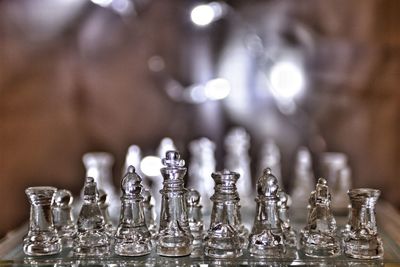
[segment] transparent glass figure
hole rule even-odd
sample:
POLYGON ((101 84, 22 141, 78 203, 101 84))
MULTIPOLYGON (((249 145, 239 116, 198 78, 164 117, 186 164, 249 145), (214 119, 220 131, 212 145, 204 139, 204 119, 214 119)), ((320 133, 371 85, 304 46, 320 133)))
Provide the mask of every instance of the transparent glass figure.
POLYGON ((128 170, 121 183, 122 196, 121 197, 121 205, 120 220, 114 239, 115 245, 114 250, 117 255, 126 256, 140 256, 149 254, 152 248, 151 239, 151 235, 146 225, 143 207, 143 198, 142 193, 143 187, 141 183, 142 181, 141 177, 135 172, 135 168, 131 165, 128 170))
POLYGON ((287 203, 288 199, 288 195, 284 192, 280 190, 278 192, 279 201, 278 208, 279 217, 281 221, 281 225, 283 230, 285 247, 290 248, 297 248, 297 234, 295 230, 291 227, 291 225, 288 212, 289 208, 287 203))
POLYGON ((197 139, 190 142, 189 146, 191 157, 189 168, 189 178, 188 183, 189 187, 197 189, 201 196, 201 204, 203 207, 203 211, 207 214, 211 213, 211 203, 209 200, 212 194, 213 190, 213 183, 210 174, 214 172, 216 167, 215 150, 216 146, 214 142, 204 137, 203 138, 197 139))
POLYGON ((238 184, 237 186, 239 194, 242 199, 242 203, 246 208, 251 207, 253 203, 250 199, 254 192, 252 185, 251 173, 250 164, 250 157, 248 151, 250 147, 250 136, 243 127, 237 127, 230 130, 226 136, 224 143, 226 151, 225 167, 230 170, 239 173, 241 179, 238 180, 238 184))
POLYGON ((301 248, 307 256, 314 257, 330 257, 337 256, 340 252, 340 242, 337 235, 336 221, 334 217, 330 206, 331 204, 331 196, 325 179, 319 178, 315 190, 311 193, 309 201, 309 212, 306 227, 301 231, 300 244, 301 248))
POLYGON ((23 241, 23 250, 26 255, 33 256, 52 255, 61 252, 62 246, 61 241, 54 226, 51 207, 54 199, 54 195, 57 189, 53 187, 42 186, 44 187, 28 187, 25 191, 31 206, 30 213, 29 230, 23 241))
POLYGON ((83 155, 82 159, 86 170, 86 177, 92 177, 96 183, 99 190, 103 190, 107 195, 111 218, 114 219, 118 218, 119 204, 119 196, 113 182, 112 167, 114 162, 114 158, 112 154, 105 152, 91 152, 83 155))
POLYGON ((225 170, 221 172, 215 172, 211 175, 215 182, 214 194, 211 198, 213 205, 210 226, 204 241, 204 249, 205 255, 216 258, 236 258, 242 255, 242 242, 239 231, 240 225, 240 219, 238 216, 239 201, 240 201, 239 195, 237 191, 236 183, 240 176, 238 173, 225 170))
POLYGON ((110 238, 105 229, 104 220, 98 203, 99 199, 96 183, 92 177, 87 177, 85 181, 84 190, 84 201, 77 221, 78 231, 76 236, 74 238, 73 249, 75 256, 105 256, 109 254, 110 250, 110 238))
POLYGON ((307 206, 308 200, 310 194, 314 189, 315 181, 314 174, 312 168, 312 160, 310 151, 306 147, 302 147, 298 150, 295 164, 294 177, 293 187, 291 192, 292 204, 296 210, 305 211, 307 206))
POLYGON ((73 218, 72 211, 72 206, 73 198, 71 192, 62 188, 61 190, 57 190, 54 196, 54 201, 52 207, 53 220, 55 228, 57 231, 58 235, 61 239, 63 247, 72 247, 73 242, 73 238, 76 234, 77 228, 73 218))
POLYGON ((264 170, 263 175, 258 179, 256 188, 257 190, 256 204, 257 202, 256 214, 253 227, 249 239, 249 251, 252 256, 263 258, 281 258, 286 252, 285 240, 283 231, 282 222, 279 216, 278 207, 279 198, 278 193, 279 187, 277 178, 271 174, 271 169, 268 168, 264 170))
POLYGON ((360 188, 358 189, 353 189, 348 192, 351 204, 351 214, 349 223, 350 229, 344 240, 344 253, 350 257, 360 259, 378 259, 383 258, 383 244, 377 230, 377 225, 375 215, 375 206, 380 194, 380 190, 365 188, 360 188))
POLYGON ((180 159, 180 154, 176 151, 167 151, 165 158, 161 160, 164 166, 161 170, 163 178, 163 188, 160 192, 162 196, 159 229, 157 240, 156 253, 162 256, 169 256, 173 257, 178 256, 184 256, 189 255, 192 251, 192 245, 193 237, 190 231, 188 219, 186 200, 186 195, 187 189, 184 188, 184 180, 183 178, 186 173, 185 163, 184 160, 180 159))
POLYGON ((262 146, 260 156, 260 162, 259 162, 257 175, 262 175, 262 174, 264 170, 265 166, 268 166, 278 181, 279 187, 282 190, 284 190, 281 172, 281 155, 280 150, 276 143, 272 139, 268 139, 262 146))
POLYGON ((203 242, 203 228, 202 209, 202 205, 200 205, 201 196, 200 196, 199 192, 193 189, 189 189, 188 193, 187 194, 187 200, 188 218, 190 230, 194 238, 193 243, 194 250, 195 249, 201 247, 203 242))
POLYGON ((155 218, 156 214, 155 215, 154 205, 151 203, 155 201, 154 200, 151 195, 150 191, 146 189, 145 188, 142 192, 143 200, 142 205, 143 203, 143 207, 146 225, 152 236, 155 237, 157 231, 157 227, 155 222, 155 218))
POLYGON ((337 172, 337 176, 335 180, 336 181, 332 191, 332 208, 335 214, 338 214, 343 215, 347 214, 348 210, 349 201, 347 193, 350 188, 352 187, 351 170, 349 167, 344 167, 337 172))
POLYGON ((102 215, 104 219, 104 226, 107 233, 110 237, 113 237, 115 233, 115 228, 113 225, 109 211, 108 197, 105 191, 100 189, 99 191, 98 189, 99 195, 99 207, 101 211, 102 215))

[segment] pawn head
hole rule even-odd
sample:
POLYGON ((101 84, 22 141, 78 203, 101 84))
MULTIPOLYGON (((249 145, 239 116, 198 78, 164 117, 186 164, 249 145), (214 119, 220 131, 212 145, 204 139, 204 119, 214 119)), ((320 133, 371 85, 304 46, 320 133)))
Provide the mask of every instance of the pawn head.
POLYGON ((134 165, 133 167, 131 164, 128 168, 127 172, 122 180, 121 185, 121 189, 124 195, 132 196, 141 194, 142 188, 143 188, 141 184, 142 179, 141 178, 135 171, 134 165))
POLYGON ((64 189, 60 189, 59 191, 58 189, 54 195, 54 200, 53 205, 57 207, 68 207, 72 205, 73 199, 72 195, 70 191, 64 189))

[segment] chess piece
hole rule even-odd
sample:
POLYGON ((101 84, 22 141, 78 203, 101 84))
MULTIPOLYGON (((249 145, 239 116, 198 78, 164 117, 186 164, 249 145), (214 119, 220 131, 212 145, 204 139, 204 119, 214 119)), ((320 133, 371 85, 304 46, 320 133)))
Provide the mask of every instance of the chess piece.
POLYGON ((251 173, 250 168, 250 157, 248 152, 250 145, 250 137, 244 128, 238 127, 231 130, 227 135, 225 139, 225 146, 227 154, 226 156, 225 167, 231 171, 239 173, 241 179, 239 179, 237 186, 239 194, 242 199, 243 204, 246 208, 252 204, 250 199, 253 194, 252 185, 251 173))
POLYGON ((142 204, 144 199, 141 194, 143 189, 141 182, 142 180, 140 176, 135 172, 135 168, 131 165, 128 170, 121 183, 122 196, 121 199, 121 206, 120 221, 115 236, 115 246, 114 250, 117 255, 126 256, 140 256, 149 254, 152 248, 151 239, 151 235, 146 225, 144 212, 142 204))
POLYGON ((306 255, 312 257, 328 257, 337 256, 340 252, 340 242, 337 236, 336 229, 336 221, 332 213, 330 205, 331 205, 331 196, 325 179, 319 178, 315 191, 311 193, 309 202, 310 204, 310 209, 306 226, 301 232, 300 245, 306 255))
POLYGON ((283 256, 286 250, 284 239, 284 234, 282 228, 282 222, 279 217, 278 208, 278 203, 280 200, 278 196, 278 191, 279 187, 276 177, 272 175, 271 170, 267 168, 257 182, 257 195, 256 200, 257 206, 256 211, 256 215, 251 233, 249 237, 249 251, 252 256, 263 258, 278 258, 283 256))
POLYGON ((99 191, 98 189, 99 195, 99 207, 101 211, 102 215, 104 219, 104 226, 107 233, 110 237, 113 237, 115 232, 115 227, 114 227, 110 216, 109 209, 109 205, 107 200, 108 196, 107 196, 106 192, 100 189, 99 191))
POLYGON ((92 177, 96 183, 98 190, 103 190, 107 194, 108 202, 110 209, 110 215, 113 219, 118 217, 119 203, 119 197, 116 189, 113 184, 112 171, 112 167, 114 160, 112 154, 104 152, 91 152, 83 155, 82 159, 86 169, 86 177, 92 177))
POLYGON ((271 169, 271 171, 277 179, 278 181, 279 188, 284 191, 281 170, 281 163, 280 165, 281 156, 279 148, 275 142, 271 139, 268 139, 263 145, 261 149, 260 160, 259 164, 258 173, 261 176, 263 172, 265 167, 266 166, 271 169))
POLYGON ((352 258, 361 259, 379 259, 383 258, 383 243, 378 233, 375 215, 375 206, 380 194, 380 191, 375 189, 361 188, 349 190, 348 194, 351 202, 351 214, 349 223, 350 227, 348 234, 344 238, 344 254, 352 258))
POLYGON ((51 206, 54 200, 54 195, 57 189, 53 187, 44 186, 42 187, 28 187, 25 191, 31 206, 30 211, 29 230, 23 241, 23 250, 26 255, 33 256, 53 255, 61 252, 62 247, 60 239, 54 226, 51 206))
POLYGON ((190 142, 189 147, 191 155, 191 159, 189 167, 189 178, 188 185, 193 188, 197 189, 201 196, 201 204, 205 213, 211 213, 211 205, 210 201, 208 201, 212 194, 213 188, 213 182, 210 177, 211 173, 215 172, 216 164, 215 155, 214 157, 215 149, 215 144, 208 139, 204 137, 190 142))
POLYGON ((192 251, 192 245, 193 237, 190 231, 188 219, 187 215, 186 196, 187 189, 184 188, 184 180, 183 178, 186 173, 185 163, 184 160, 180 159, 180 154, 176 151, 167 151, 165 157, 162 161, 164 167, 160 170, 164 180, 163 184, 164 186, 160 192, 162 196, 159 229, 156 251, 158 255, 165 256, 184 256, 189 255, 192 251))
POLYGON ((211 199, 213 203, 210 226, 204 241, 205 253, 208 256, 216 258, 235 258, 242 255, 242 242, 239 231, 240 226, 240 219, 238 216, 238 205, 240 200, 238 192, 237 193, 236 183, 240 176, 238 173, 228 171, 227 169, 222 172, 215 172, 211 175, 215 182, 214 193, 211 199))
POLYGON ((155 221, 155 216, 154 205, 151 203, 154 202, 154 201, 149 190, 145 189, 142 192, 143 200, 142 205, 143 203, 143 207, 146 225, 148 229, 153 237, 156 235, 157 227, 155 221))
POLYGON ((203 238, 203 228, 202 211, 202 207, 200 204, 200 200, 201 198, 199 192, 193 189, 190 189, 187 194, 186 201, 187 199, 188 218, 190 230, 194 238, 193 242, 193 246, 194 248, 201 247, 203 238))
POLYGON ((61 238, 63 248, 64 247, 72 247, 73 241, 73 236, 76 234, 77 228, 74 222, 73 216, 71 211, 73 199, 71 192, 62 188, 61 190, 57 190, 54 196, 54 201, 52 207, 52 212, 54 225, 59 237, 61 238))
POLYGON ((99 197, 96 183, 92 177, 87 177, 85 181, 84 190, 84 201, 77 221, 78 230, 77 234, 74 238, 73 247, 74 254, 77 256, 91 256, 95 257, 108 255, 110 251, 110 239, 105 229, 104 219, 99 206, 99 197))
POLYGON ((310 193, 314 190, 315 178, 312 169, 312 161, 310 152, 307 148, 303 147, 298 150, 295 164, 293 188, 291 194, 292 201, 294 209, 304 214, 303 210, 305 211, 310 193))
POLYGON ((287 249, 288 248, 293 248, 293 249, 297 248, 297 242, 296 233, 291 226, 291 225, 288 213, 289 208, 287 204, 288 198, 287 194, 284 192, 280 190, 278 193, 279 201, 278 205, 278 209, 279 219, 280 219, 284 237, 284 243, 287 249))
POLYGON ((335 180, 336 182, 333 188, 332 197, 332 206, 333 212, 337 214, 344 215, 348 212, 349 201, 348 200, 347 193, 349 189, 350 191, 351 185, 351 169, 348 167, 344 167, 337 172, 337 176, 335 180))
POLYGON ((125 175, 128 170, 128 167, 132 165, 133 166, 135 167, 135 172, 139 174, 140 174, 140 164, 142 157, 141 150, 139 146, 135 145, 132 145, 128 147, 128 150, 126 154, 123 170, 122 171, 123 175, 125 175))
POLYGON ((324 152, 326 153, 322 153, 320 161, 321 161, 322 173, 327 180, 330 184, 334 185, 336 184, 336 180, 338 176, 338 172, 343 169, 347 167, 347 162, 348 160, 346 154, 338 152, 324 152))

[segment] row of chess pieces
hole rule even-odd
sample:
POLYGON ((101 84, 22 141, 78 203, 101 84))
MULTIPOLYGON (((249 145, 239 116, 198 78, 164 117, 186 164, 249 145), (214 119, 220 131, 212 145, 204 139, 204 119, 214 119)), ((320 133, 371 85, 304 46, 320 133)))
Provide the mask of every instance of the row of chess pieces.
POLYGON ((380 194, 379 190, 363 188, 348 190, 351 206, 348 224, 339 234, 331 207, 331 195, 325 179, 319 179, 308 200, 308 216, 306 225, 298 235, 291 226, 287 206, 288 195, 280 189, 278 180, 272 173, 271 168, 266 168, 256 183, 256 213, 251 231, 248 231, 241 221, 240 200, 237 184, 241 174, 227 170, 210 174, 214 182, 214 194, 209 198, 213 201, 210 224, 208 230, 204 231, 200 200, 201 196, 195 189, 185 189, 184 178, 187 170, 179 152, 172 150, 166 152, 160 172, 163 178, 163 187, 161 191, 161 209, 158 228, 154 221, 154 212, 150 201, 151 195, 142 186, 142 179, 133 166, 129 166, 121 182, 120 213, 118 227, 114 227, 109 217, 105 193, 99 195, 95 179, 91 177, 86 178, 83 190, 83 199, 77 221, 73 221, 71 208, 72 196, 67 190, 58 190, 53 187, 32 187, 25 190, 31 204, 30 229, 23 242, 24 253, 31 256, 53 255, 61 252, 63 248, 72 248, 73 255, 79 257, 102 257, 114 254, 124 256, 143 256, 151 253, 154 247, 159 256, 176 257, 191 255, 200 257, 204 255, 213 258, 239 258, 245 249, 255 258, 285 258, 293 251, 301 250, 308 257, 334 257, 343 253, 349 257, 360 259, 381 259, 383 255, 383 246, 377 230, 375 216, 375 204, 380 194))

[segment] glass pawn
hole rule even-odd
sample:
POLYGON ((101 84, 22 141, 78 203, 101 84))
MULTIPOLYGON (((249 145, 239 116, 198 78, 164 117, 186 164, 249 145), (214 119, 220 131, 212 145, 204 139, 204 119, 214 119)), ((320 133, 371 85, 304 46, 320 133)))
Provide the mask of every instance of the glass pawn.
POLYGON ((157 227, 155 222, 155 218, 154 203, 153 205, 154 200, 151 195, 150 191, 146 189, 145 188, 142 192, 143 200, 142 205, 143 203, 143 207, 146 225, 152 236, 155 237, 157 231, 157 227))
POLYGON ((42 186, 44 187, 28 187, 25 191, 31 206, 30 211, 29 229, 27 235, 23 241, 23 250, 26 255, 33 256, 52 255, 61 252, 62 247, 60 239, 54 226, 51 207, 54 200, 54 195, 57 189, 53 187, 42 186))
POLYGON ((335 184, 333 188, 332 197, 332 208, 335 214, 345 215, 348 211, 349 202, 347 193, 349 189, 350 190, 352 182, 351 179, 351 169, 347 166, 337 172, 337 175, 335 184))
POLYGON ((278 196, 278 189, 279 191, 278 181, 275 176, 272 175, 271 170, 268 168, 264 170, 263 175, 258 179, 256 188, 257 192, 256 203, 257 203, 256 214, 253 227, 249 239, 249 251, 252 256, 263 258, 280 258, 285 254, 286 248, 284 240, 285 240, 282 226, 282 222, 280 219, 278 211, 278 203, 280 200, 278 196))
POLYGON ((325 179, 319 177, 315 190, 311 193, 309 201, 309 212, 306 227, 301 231, 300 246, 306 255, 312 257, 328 257, 337 256, 340 251, 340 242, 337 235, 336 221, 334 217, 330 206, 331 204, 331 196, 325 179))
POLYGON ((161 171, 164 181, 163 188, 160 192, 162 196, 159 229, 156 251, 158 255, 175 257, 176 256, 184 256, 189 255, 192 251, 192 245, 193 237, 190 231, 187 213, 186 196, 187 189, 184 188, 184 177, 186 173, 185 163, 184 160, 180 159, 180 154, 176 151, 167 151, 165 158, 161 160, 164 166, 161 171))
POLYGON ((348 192, 351 204, 351 214, 349 217, 349 224, 350 228, 344 239, 344 253, 350 257, 360 259, 379 259, 383 257, 383 246, 382 241, 378 233, 375 215, 375 205, 380 195, 380 191, 375 189, 362 188, 358 189, 353 189, 348 192))
POLYGON ((200 205, 200 200, 201 198, 199 192, 193 189, 190 189, 187 194, 186 200, 187 199, 188 218, 190 230, 194 238, 193 243, 193 245, 194 249, 199 248, 202 246, 203 236, 203 230, 202 209, 202 205, 200 205))
POLYGON ((115 228, 113 225, 110 215, 109 210, 108 197, 107 193, 103 190, 99 189, 101 190, 98 190, 99 194, 99 207, 101 211, 102 215, 104 219, 104 226, 107 233, 110 237, 113 237, 115 232, 115 228))
POLYGON ((280 218, 284 236, 284 242, 286 247, 289 248, 293 248, 293 249, 297 248, 297 236, 296 232, 291 226, 291 225, 288 212, 289 208, 287 203, 288 199, 288 195, 284 192, 280 190, 278 193, 279 200, 278 207, 279 218, 280 218))
POLYGON ((61 239, 63 247, 72 247, 73 241, 73 237, 75 236, 77 229, 76 225, 75 225, 71 209, 72 209, 72 205, 73 199, 71 192, 65 189, 61 189, 56 192, 54 196, 54 201, 52 207, 53 220, 55 228, 57 231, 58 235, 61 239))
POLYGON ((284 189, 283 186, 281 167, 281 155, 280 150, 276 143, 272 139, 268 139, 262 146, 260 156, 260 160, 257 175, 262 175, 262 174, 264 170, 265 166, 268 166, 278 181, 279 187, 282 191, 284 189))
POLYGON ((214 193, 211 199, 213 203, 210 226, 204 241, 204 251, 207 256, 218 258, 235 258, 242 255, 242 242, 239 231, 240 226, 240 217, 238 217, 238 211, 240 198, 236 187, 236 183, 240 176, 238 173, 225 170, 221 172, 215 172, 211 175, 215 182, 214 193))
POLYGON ((141 193, 143 189, 141 177, 135 172, 135 168, 131 165, 128 170, 121 183, 121 188, 122 192, 121 203, 120 221, 114 238, 115 242, 115 246, 114 250, 117 255, 126 256, 140 256, 149 254, 152 248, 151 239, 151 235, 146 225, 144 212, 142 204, 144 199, 141 193))
POLYGON ((92 177, 87 177, 84 186, 84 202, 80 211, 77 224, 78 228, 77 234, 74 238, 73 249, 75 256, 104 256, 109 254, 110 250, 110 239, 105 229, 103 216, 98 203, 99 199, 96 183, 92 177))

